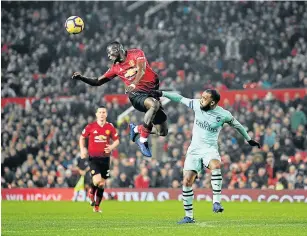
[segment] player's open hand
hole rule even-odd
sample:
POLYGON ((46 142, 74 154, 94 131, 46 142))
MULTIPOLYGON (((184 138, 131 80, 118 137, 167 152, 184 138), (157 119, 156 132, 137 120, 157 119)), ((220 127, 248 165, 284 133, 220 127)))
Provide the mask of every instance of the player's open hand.
POLYGON ((258 146, 259 150, 261 147, 261 145, 256 141, 254 140, 250 140, 248 141, 249 145, 254 146, 258 146))
POLYGON ((88 157, 88 150, 86 148, 82 148, 81 151, 81 159, 84 159, 88 157))
POLYGON ((81 78, 82 74, 79 72, 74 72, 71 78, 75 80, 79 80, 81 78))
POLYGON ((126 88, 126 92, 128 93, 133 91, 136 87, 136 85, 135 84, 131 84, 127 87, 126 88))
POLYGON ((111 153, 113 149, 112 149, 110 145, 107 144, 105 150, 104 148, 105 153, 111 153))

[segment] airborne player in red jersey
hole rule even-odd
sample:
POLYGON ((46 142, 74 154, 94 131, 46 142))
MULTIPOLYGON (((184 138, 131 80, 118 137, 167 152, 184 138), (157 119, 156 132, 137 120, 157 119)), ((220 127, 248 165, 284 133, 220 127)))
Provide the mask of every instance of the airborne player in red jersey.
POLYGON ((93 212, 101 212, 99 206, 103 196, 105 181, 109 176, 110 168, 110 156, 113 149, 119 145, 119 138, 117 132, 112 123, 106 122, 107 115, 107 111, 105 107, 102 106, 97 109, 96 114, 97 120, 94 122, 87 125, 83 131, 80 137, 79 142, 81 154, 82 159, 89 157, 90 172, 92 176, 92 185, 90 191, 91 206, 94 206, 93 212), (86 147, 86 143, 85 141, 88 137, 88 148, 86 147), (110 144, 110 139, 114 140, 112 144, 110 144))
POLYGON ((154 97, 154 95, 150 92, 159 88, 159 81, 158 76, 151 68, 142 50, 138 49, 131 49, 125 50, 121 44, 117 42, 111 42, 107 48, 107 52, 109 59, 113 61, 112 67, 103 75, 98 78, 90 78, 83 76, 78 72, 73 73, 72 79, 80 80, 93 86, 100 86, 118 76, 125 84, 126 90, 129 94, 129 98, 134 108, 145 113, 143 124, 137 126, 131 122, 130 126, 130 138, 134 143, 139 133, 140 137, 136 142, 144 156, 151 157, 151 152, 148 145, 148 136, 152 133, 162 136, 166 136, 168 132, 167 117, 160 102, 158 97, 154 97), (155 126, 155 131, 152 131, 153 126, 155 126))

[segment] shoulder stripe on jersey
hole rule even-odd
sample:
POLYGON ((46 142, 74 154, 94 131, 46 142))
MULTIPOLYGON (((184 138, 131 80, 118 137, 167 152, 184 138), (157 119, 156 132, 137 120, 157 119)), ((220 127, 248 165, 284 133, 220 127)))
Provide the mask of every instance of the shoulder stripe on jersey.
POLYGON ((189 103, 189 106, 192 110, 193 108, 193 101, 192 99, 189 103))

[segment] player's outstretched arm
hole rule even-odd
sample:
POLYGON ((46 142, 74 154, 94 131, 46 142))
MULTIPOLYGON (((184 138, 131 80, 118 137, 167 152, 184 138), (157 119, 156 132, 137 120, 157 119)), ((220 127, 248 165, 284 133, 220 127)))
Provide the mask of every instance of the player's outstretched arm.
POLYGON ((240 122, 235 119, 235 118, 231 116, 229 121, 227 123, 238 131, 245 139, 250 144, 248 145, 254 146, 258 146, 259 149, 261 147, 259 143, 256 141, 251 139, 247 132, 240 122))
POLYGON ((183 96, 177 93, 171 92, 162 91, 158 90, 154 90, 153 92, 152 90, 152 94, 155 96, 160 97, 166 97, 170 99, 171 101, 178 102, 182 103, 188 106, 189 106, 189 104, 191 100, 191 99, 183 97, 183 96))
POLYGON ((75 80, 80 80, 92 86, 100 86, 110 81, 111 79, 109 78, 105 78, 107 77, 102 76, 98 78, 93 78, 82 76, 82 74, 78 72, 76 72, 72 75, 72 79, 75 80))

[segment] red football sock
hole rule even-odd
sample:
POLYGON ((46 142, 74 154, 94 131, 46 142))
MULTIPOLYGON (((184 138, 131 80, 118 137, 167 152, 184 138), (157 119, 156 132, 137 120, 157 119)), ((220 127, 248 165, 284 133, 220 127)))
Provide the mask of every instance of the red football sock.
POLYGON ((152 125, 148 127, 147 125, 140 125, 139 124, 138 129, 140 136, 140 141, 142 142, 146 142, 148 137, 150 134, 152 129, 152 125))

